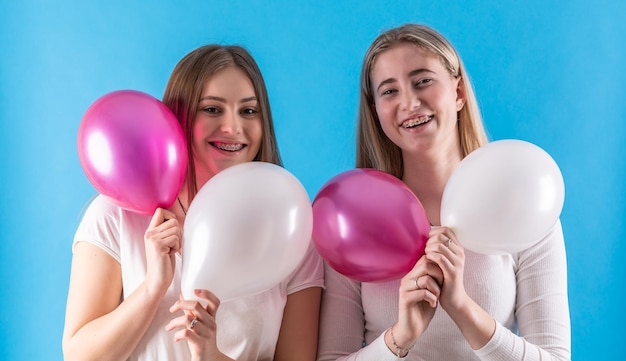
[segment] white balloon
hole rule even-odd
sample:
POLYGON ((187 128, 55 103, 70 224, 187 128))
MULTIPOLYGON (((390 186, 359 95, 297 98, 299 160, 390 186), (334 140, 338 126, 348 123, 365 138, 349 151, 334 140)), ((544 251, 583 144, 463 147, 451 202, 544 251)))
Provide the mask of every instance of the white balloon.
POLYGON ((280 166, 263 162, 247 162, 227 168, 210 179, 199 191, 188 209, 184 226, 184 236, 182 248, 182 271, 181 290, 184 298, 203 301, 193 294, 194 289, 206 289, 212 292, 222 301, 259 293, 271 288, 288 277, 302 260, 311 242, 312 228, 312 208, 308 194, 296 177, 280 166))
POLYGON ((564 181, 558 166, 548 153, 536 145, 520 140, 498 140, 490 143, 474 151, 462 160, 451 176, 444 190, 441 208, 441 223, 453 229, 463 247, 484 254, 496 254, 515 253, 528 248, 540 240, 558 220, 564 203, 564 181))

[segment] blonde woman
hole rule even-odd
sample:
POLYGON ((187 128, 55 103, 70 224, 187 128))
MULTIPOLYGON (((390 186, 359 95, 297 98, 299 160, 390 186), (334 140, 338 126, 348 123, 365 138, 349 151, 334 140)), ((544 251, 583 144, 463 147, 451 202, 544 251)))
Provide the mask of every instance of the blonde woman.
POLYGON ((323 295, 318 360, 499 360, 570 360, 570 323, 567 292, 566 258, 561 224, 557 223, 547 236, 530 249, 512 255, 492 256, 477 254, 463 248, 450 229, 440 226, 441 199, 447 180, 465 156, 488 141, 468 75, 456 51, 444 37, 433 29, 422 25, 408 24, 385 32, 376 38, 365 55, 361 76, 356 165, 385 171, 401 179, 420 200, 432 225, 425 253, 412 270, 400 280, 380 283, 357 282, 349 279, 326 267, 326 288, 323 295))

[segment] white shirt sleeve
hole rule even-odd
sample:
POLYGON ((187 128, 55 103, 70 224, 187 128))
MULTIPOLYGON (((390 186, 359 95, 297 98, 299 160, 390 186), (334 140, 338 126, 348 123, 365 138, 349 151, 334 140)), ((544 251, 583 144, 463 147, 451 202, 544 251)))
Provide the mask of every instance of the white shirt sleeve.
POLYGON ((378 361, 389 361, 404 360, 397 357, 386 345, 384 339, 384 332, 368 345, 364 347, 364 324, 363 307, 361 301, 360 282, 349 279, 333 269, 328 264, 324 263, 325 282, 324 301, 321 308, 318 356, 317 361, 324 361, 334 360, 341 361, 365 360, 378 361), (352 354, 350 350, 358 350, 352 354))
POLYGON ((519 330, 519 336, 498 323, 492 339, 482 348, 474 352, 484 361, 527 360, 571 360, 571 336, 567 286, 567 270, 564 240, 560 220, 551 231, 539 242, 527 250, 521 252, 516 255, 518 267, 516 273, 517 287, 516 317, 519 330))
POLYGON ((288 295, 310 287, 324 287, 324 270, 322 260, 317 250, 312 242, 311 242, 303 259, 294 272, 289 277, 287 283, 286 291, 288 295))
POLYGON ((121 238, 119 226, 119 208, 111 200, 104 196, 100 195, 95 197, 86 210, 74 236, 73 247, 77 242, 86 241, 99 247, 111 255, 116 261, 121 263, 120 250, 120 238, 121 238))

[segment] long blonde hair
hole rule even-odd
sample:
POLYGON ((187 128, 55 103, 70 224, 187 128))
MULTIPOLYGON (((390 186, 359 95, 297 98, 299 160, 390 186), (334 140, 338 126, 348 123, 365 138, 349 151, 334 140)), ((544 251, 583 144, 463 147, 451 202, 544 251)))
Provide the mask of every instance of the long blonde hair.
POLYGON ((365 54, 361 73, 357 133, 356 168, 373 168, 387 172, 399 178, 403 176, 403 161, 401 151, 384 133, 373 106, 374 102, 370 76, 374 64, 380 54, 398 44, 403 43, 413 44, 437 56, 452 77, 461 78, 465 98, 465 104, 459 112, 457 125, 462 155, 464 157, 477 148, 487 143, 487 138, 482 121, 476 98, 467 73, 459 56, 454 48, 443 36, 433 29, 423 25, 413 24, 408 24, 385 31, 376 38, 365 54))
POLYGON ((192 141, 194 123, 198 105, 202 94, 202 90, 207 80, 218 71, 229 66, 235 66, 243 70, 251 80, 255 91, 262 120, 262 137, 260 149, 253 160, 268 162, 283 166, 277 143, 266 86, 257 64, 247 50, 240 46, 233 45, 225 46, 212 44, 200 47, 194 50, 181 59, 172 72, 164 92, 163 103, 171 109, 177 118, 183 131, 187 145, 188 164, 187 177, 188 202, 190 202, 197 193, 196 174, 193 158, 192 141))

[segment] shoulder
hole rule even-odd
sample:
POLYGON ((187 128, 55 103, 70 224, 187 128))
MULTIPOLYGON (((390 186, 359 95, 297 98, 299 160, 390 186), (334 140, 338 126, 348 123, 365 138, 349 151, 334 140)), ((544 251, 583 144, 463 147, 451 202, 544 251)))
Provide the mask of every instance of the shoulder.
POLYGON ((302 260, 294 272, 290 275, 286 281, 287 293, 290 294, 309 287, 324 287, 324 268, 322 260, 317 250, 312 242, 311 242, 302 260))
POLYGON ((131 212, 121 208, 111 199, 102 195, 98 195, 91 200, 85 210, 79 225, 75 233, 73 244, 83 241, 89 242, 98 246, 104 249, 119 261, 119 255, 121 242, 123 237, 135 237, 135 233, 145 231, 145 223, 149 221, 149 217, 131 212))
POLYGON ((519 278, 520 274, 551 273, 554 275, 561 274, 565 277, 567 267, 566 258, 566 250, 562 227, 560 220, 557 220, 551 229, 536 243, 532 246, 513 255, 517 273, 519 278))
POLYGON ((107 214, 115 214, 122 210, 113 200, 106 196, 99 194, 89 200, 86 204, 84 210, 83 219, 101 216, 107 214))
POLYGON ((86 222, 113 224, 130 221, 134 219, 139 219, 141 220, 150 219, 150 216, 147 216, 124 209, 115 203, 115 201, 108 197, 103 195, 97 195, 88 203, 82 217, 81 223, 88 223, 86 222))
POLYGON ((522 251, 521 251, 514 255, 518 262, 521 262, 526 259, 538 257, 542 258, 547 256, 565 254, 565 249, 564 236, 560 219, 557 219, 554 225, 550 228, 546 234, 530 247, 522 251))

